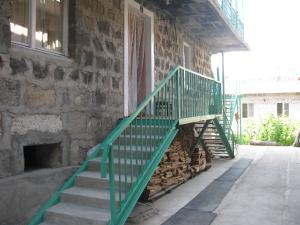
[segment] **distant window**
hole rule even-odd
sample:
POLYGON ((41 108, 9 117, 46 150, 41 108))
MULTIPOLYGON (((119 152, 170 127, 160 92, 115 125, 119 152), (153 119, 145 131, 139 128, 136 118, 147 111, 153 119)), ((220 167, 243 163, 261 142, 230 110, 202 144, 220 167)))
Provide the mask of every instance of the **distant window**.
POLYGON ((277 103, 277 116, 280 117, 280 116, 284 116, 288 117, 289 115, 289 103, 277 103))
POLYGON ((248 114, 249 112, 248 117, 254 117, 254 104, 253 103, 249 103, 248 106, 248 114))
POLYGON ((244 103, 242 107, 243 107, 243 118, 254 117, 254 104, 252 103, 244 103))
POLYGON ((243 115, 243 118, 247 118, 248 116, 248 108, 247 104, 243 104, 243 108, 242 106, 243 110, 242 108, 243 115))
POLYGON ((192 49, 190 45, 186 43, 184 43, 183 50, 183 67, 187 68, 188 69, 192 69, 192 60, 193 62, 192 53, 192 49))
POLYGON ((67 25, 68 13, 67 6, 68 0, 14 0, 13 15, 11 18, 10 24, 12 35, 12 42, 25 45, 31 48, 38 49, 43 49, 66 54, 67 41, 67 25))

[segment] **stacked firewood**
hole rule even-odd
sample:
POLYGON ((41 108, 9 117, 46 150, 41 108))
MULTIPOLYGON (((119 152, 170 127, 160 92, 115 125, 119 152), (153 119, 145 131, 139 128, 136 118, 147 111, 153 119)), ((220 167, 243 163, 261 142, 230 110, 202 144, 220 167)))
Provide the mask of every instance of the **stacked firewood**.
POLYGON ((207 165, 206 154, 201 145, 198 145, 196 148, 196 149, 195 153, 191 156, 193 160, 192 161, 192 165, 191 167, 193 171, 192 172, 193 176, 194 175, 206 169, 207 165))
POLYGON ((190 158, 186 149, 190 146, 184 146, 184 142, 181 138, 176 138, 171 145, 164 156, 155 172, 150 181, 145 191, 147 199, 152 199, 158 197, 173 188, 183 183, 190 178, 196 174, 206 169, 206 164, 205 153, 201 146, 197 146, 194 153, 190 158))

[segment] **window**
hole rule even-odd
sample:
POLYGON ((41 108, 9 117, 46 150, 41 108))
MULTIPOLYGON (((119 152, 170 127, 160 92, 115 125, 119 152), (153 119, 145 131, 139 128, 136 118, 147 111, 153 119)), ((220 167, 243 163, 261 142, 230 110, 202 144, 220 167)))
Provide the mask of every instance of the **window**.
POLYGON ((192 49, 190 45, 186 43, 184 43, 183 48, 183 67, 187 68, 188 69, 192 69, 192 60, 193 62, 192 55, 192 49))
POLYGON ((277 116, 280 117, 280 116, 284 116, 288 117, 289 115, 289 103, 277 103, 277 116))
POLYGON ((241 106, 243 107, 242 111, 243 109, 243 118, 254 117, 254 104, 252 103, 245 103, 241 106))
POLYGON ((67 6, 68 0, 15 0, 13 11, 13 15, 11 18, 10 24, 12 35, 12 41, 15 43, 24 45, 36 49, 41 49, 60 53, 67 54, 67 41, 68 5, 67 6))
POLYGON ((247 104, 243 104, 242 108, 243 118, 247 118, 248 116, 248 108, 247 104))

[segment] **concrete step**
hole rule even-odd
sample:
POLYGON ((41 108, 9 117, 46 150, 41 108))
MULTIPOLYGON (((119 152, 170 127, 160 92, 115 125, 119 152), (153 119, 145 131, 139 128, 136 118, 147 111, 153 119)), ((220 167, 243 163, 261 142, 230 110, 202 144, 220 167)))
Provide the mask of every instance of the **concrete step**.
MULTIPOLYGON (((107 174, 107 178, 101 178, 100 176, 100 172, 86 171, 78 175, 76 179, 75 186, 80 187, 96 189, 104 189, 108 190, 109 188, 109 184, 108 175, 110 174, 107 174)), ((131 183, 135 181, 137 177, 133 176, 134 177, 129 176, 125 177, 124 175, 118 176, 120 175, 115 175, 115 189, 119 191, 119 180, 120 178, 121 189, 124 190, 126 189, 128 191, 131 186, 131 183)))
MULTIPOLYGON (((146 146, 144 145, 153 146, 158 146, 161 142, 163 139, 166 132, 165 133, 157 135, 149 135, 151 134, 143 135, 121 135, 119 140, 121 145, 131 145, 129 144, 136 146, 134 145, 142 146, 140 145, 146 146)), ((117 143, 118 142, 114 143, 117 144, 117 143)))
MULTIPOLYGON (((138 175, 140 172, 142 168, 146 166, 147 160, 143 160, 138 158, 144 157, 141 152, 134 151, 136 152, 132 152, 132 156, 133 158, 131 161, 129 158, 129 155, 127 156, 128 158, 124 159, 125 158, 120 158, 120 161, 118 158, 114 158, 115 172, 115 173, 119 173, 123 174, 127 173, 128 174, 132 171, 134 175, 138 175)), ((100 157, 89 161, 88 171, 93 171, 98 172, 100 171, 101 159, 100 157)), ((107 170, 108 168, 108 163, 107 165, 107 170)), ((128 152, 129 153, 130 155, 130 152, 128 152)))
POLYGON ((82 206, 74 204, 62 203, 60 203, 50 208, 46 211, 45 218, 45 222, 50 224, 53 223, 61 225, 106 225, 107 223, 110 219, 110 215, 109 210, 102 209, 90 207, 82 206))
POLYGON ((225 145, 222 143, 206 143, 204 144, 208 147, 222 147, 225 145))
POLYGON ((222 144, 223 146, 223 141, 220 139, 204 139, 204 143, 207 145, 208 144, 222 144))
MULTIPOLYGON (((152 153, 150 150, 150 147, 149 146, 147 150, 145 147, 146 146, 131 146, 131 150, 130 150, 130 146, 128 146, 120 145, 119 147, 116 145, 114 145, 113 148, 114 152, 114 156, 117 157, 119 153, 121 158, 125 158, 125 157, 129 158, 130 154, 130 151, 131 151, 134 158, 143 159, 148 159, 151 157, 152 153)), ((154 149, 153 147, 151 150, 153 151, 154 149)))
POLYGON ((147 123, 147 126, 143 125, 135 125, 134 122, 133 122, 132 126, 127 128, 126 130, 126 134, 145 134, 145 133, 153 135, 159 135, 162 131, 166 132, 169 128, 168 126, 164 125, 148 125, 147 123))
POLYGON ((227 154, 214 154, 214 158, 229 158, 229 155, 227 154))
MULTIPOLYGON (((64 191, 61 197, 61 201, 65 203, 77 204, 79 205, 92 207, 97 208, 102 208, 109 209, 110 205, 110 194, 109 190, 95 189, 79 187, 75 186, 71 188, 64 191)), ((126 194, 122 193, 121 192, 121 197, 118 192, 115 196, 116 202, 117 200, 117 206, 118 204, 120 196, 123 200, 126 194)))
POLYGON ((43 222, 38 225, 57 225, 59 224, 49 223, 47 222, 43 222))

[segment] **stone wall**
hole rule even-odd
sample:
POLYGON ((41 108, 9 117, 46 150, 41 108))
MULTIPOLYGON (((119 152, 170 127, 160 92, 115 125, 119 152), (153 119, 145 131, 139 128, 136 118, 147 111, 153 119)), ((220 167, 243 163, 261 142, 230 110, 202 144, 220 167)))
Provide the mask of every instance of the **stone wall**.
POLYGON ((211 55, 209 49, 207 45, 191 35, 187 35, 187 33, 177 24, 173 24, 169 21, 174 21, 172 19, 165 18, 157 12, 157 17, 155 21, 155 55, 156 81, 162 80, 175 66, 179 65, 183 65, 183 43, 185 42, 189 44, 193 50, 193 57, 192 70, 207 76, 212 76, 210 57, 211 55))
MULTIPOLYGON (((62 151, 62 166, 73 165, 78 165, 84 160, 87 150, 101 141, 114 126, 118 120, 123 117, 123 62, 124 48, 123 44, 124 28, 124 0, 88 0, 82 1, 70 0, 69 19, 69 56, 60 56, 18 46, 11 44, 11 40, 9 28, 9 17, 11 13, 11 1, 0 0, 0 118, 0 178, 24 172, 23 146, 43 144, 60 143, 62 151)), ((194 52, 193 70, 211 76, 209 47, 196 37, 188 33, 177 23, 175 18, 163 11, 156 5, 152 3, 145 6, 155 13, 155 77, 156 83, 169 73, 176 65, 182 64, 183 46, 183 41, 189 42, 194 52)))
POLYGON ((70 0, 69 30, 69 57, 50 54, 14 45, 10 46, 10 35, 8 19, 10 12, 10 6, 9 1, 1 1, 0 7, 1 11, 0 26, 0 120, 0 177, 23 173, 24 167, 23 146, 51 143, 60 143, 63 153, 62 166, 71 165, 76 165, 84 159, 86 151, 101 141, 123 114, 123 90, 122 86, 123 64, 123 20, 121 4, 119 1, 80 1, 70 0))
POLYGON ((154 21, 155 43, 155 75, 156 83, 161 80, 173 69, 178 65, 183 65, 183 46, 184 42, 188 43, 191 46, 193 54, 192 70, 207 76, 212 77, 211 62, 211 54, 209 46, 198 37, 187 31, 177 20, 174 16, 163 10, 156 5, 148 2, 144 3, 146 8, 150 9, 155 15, 154 21))

